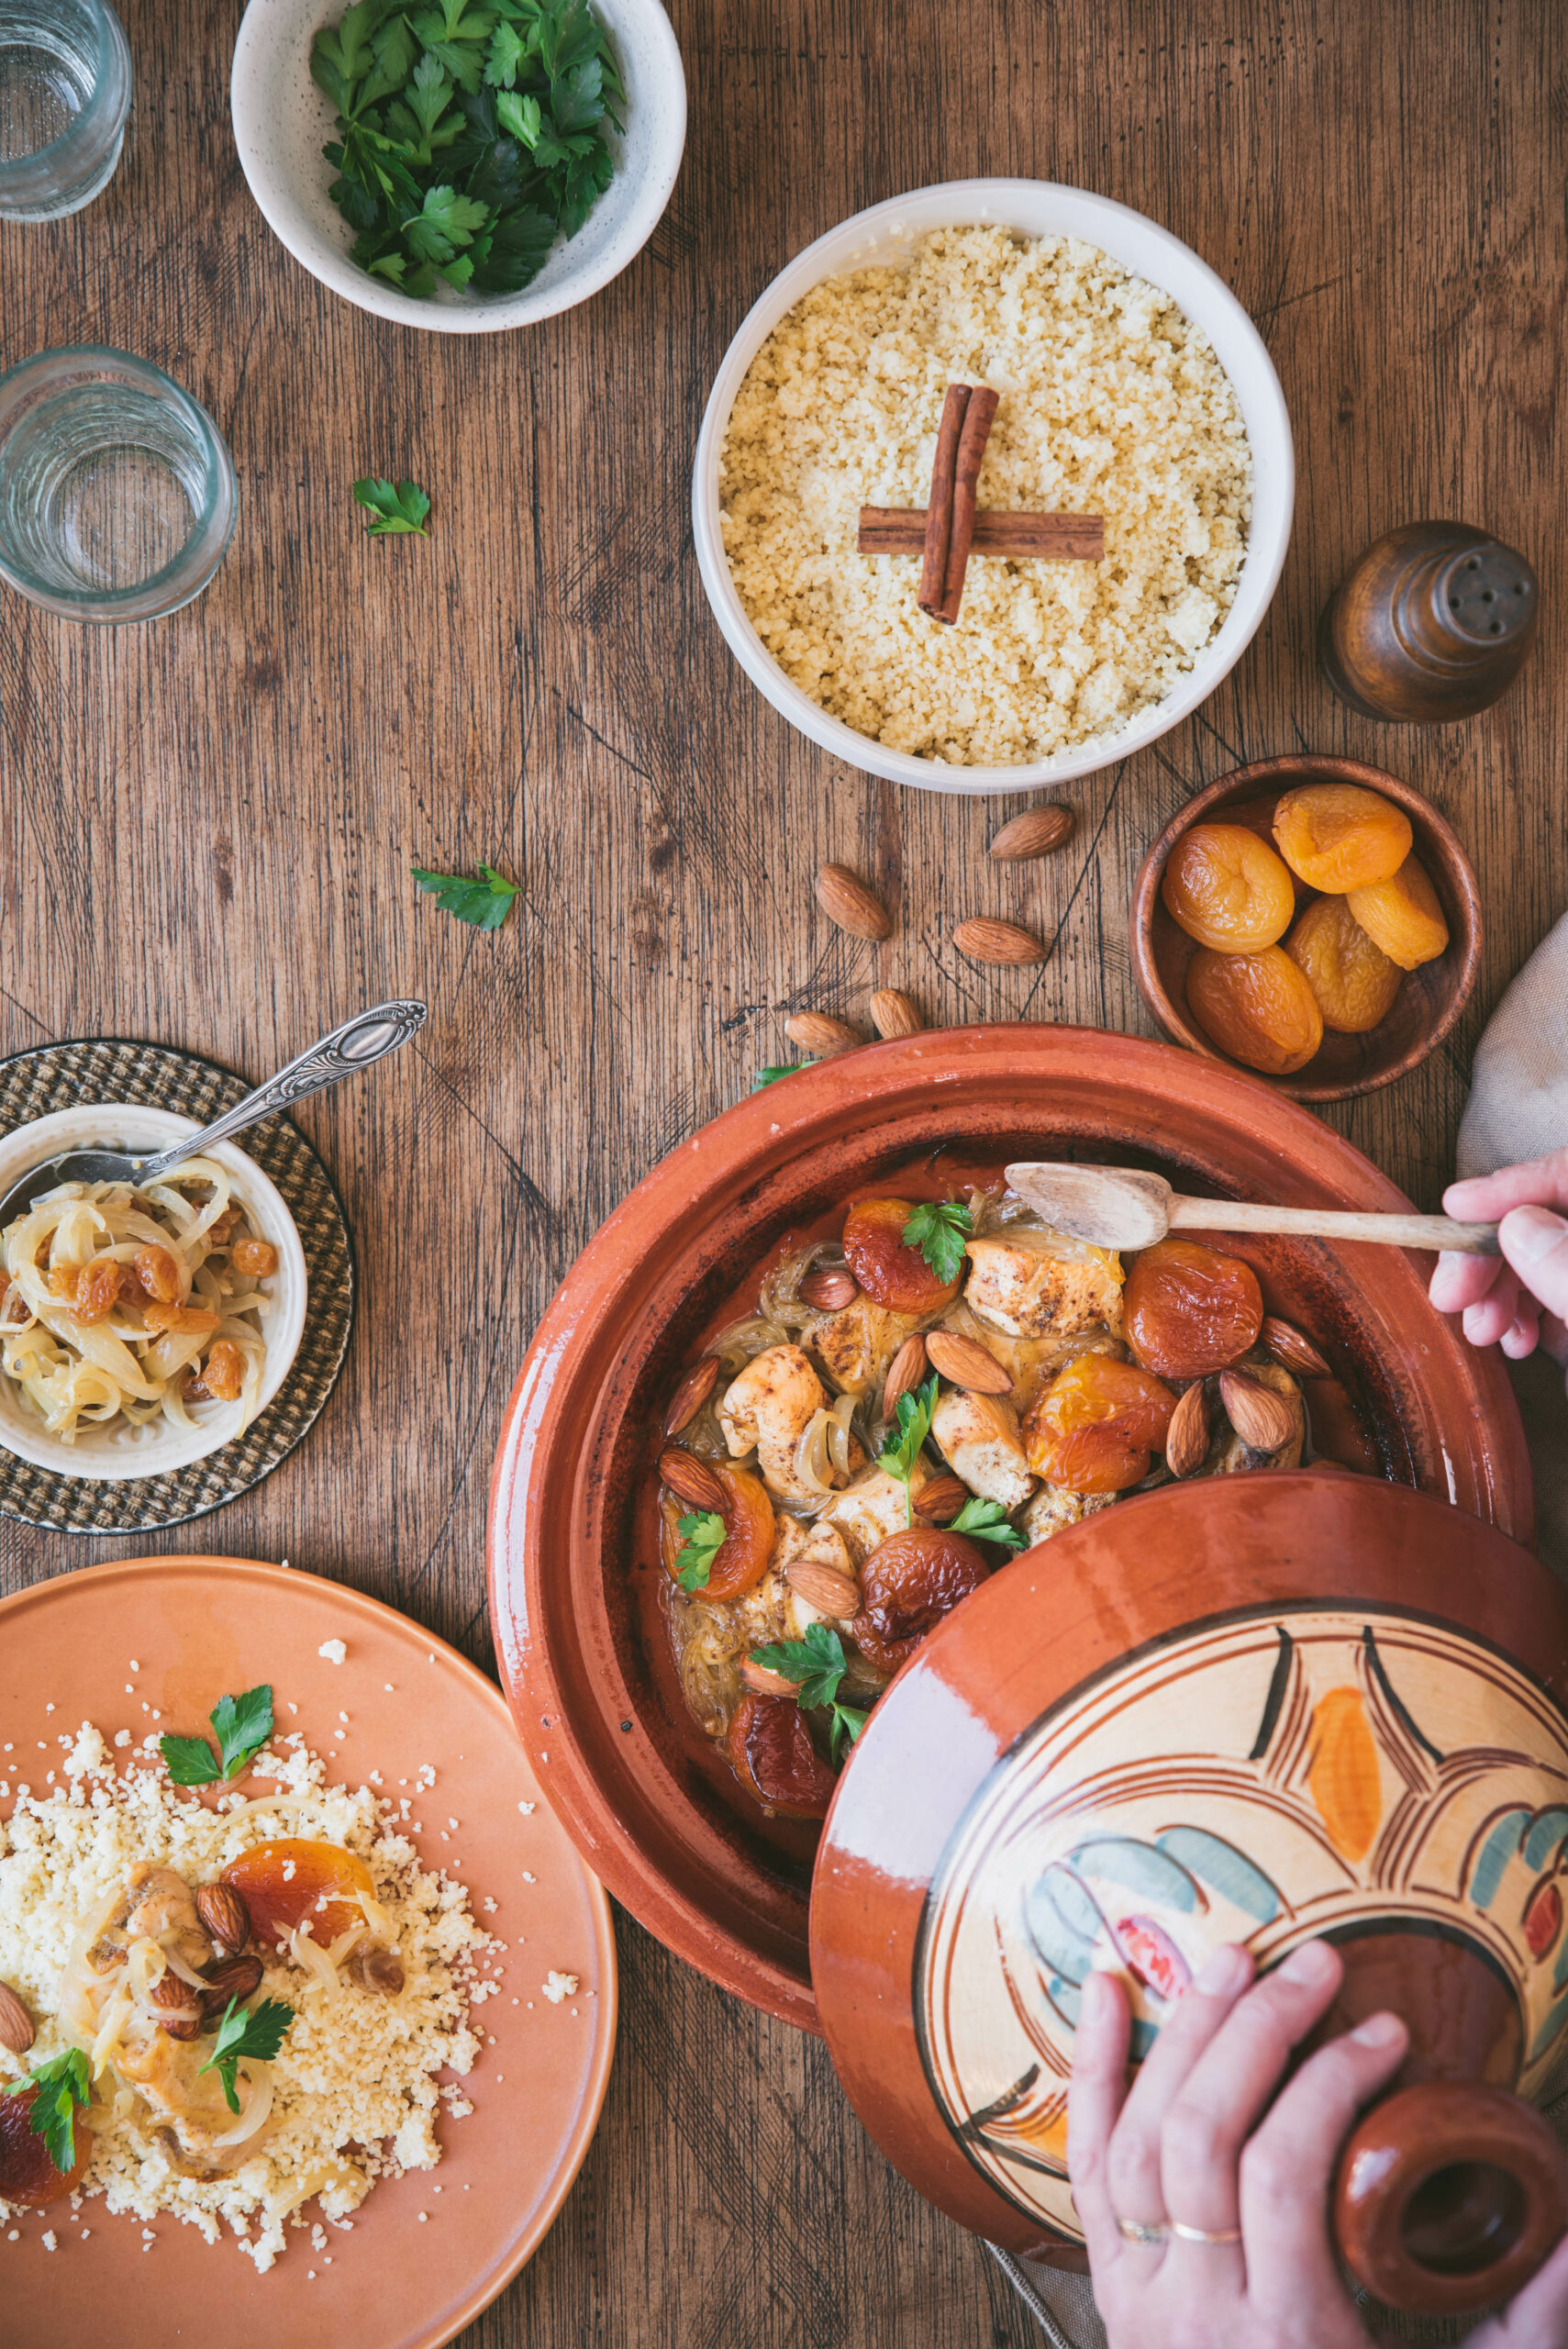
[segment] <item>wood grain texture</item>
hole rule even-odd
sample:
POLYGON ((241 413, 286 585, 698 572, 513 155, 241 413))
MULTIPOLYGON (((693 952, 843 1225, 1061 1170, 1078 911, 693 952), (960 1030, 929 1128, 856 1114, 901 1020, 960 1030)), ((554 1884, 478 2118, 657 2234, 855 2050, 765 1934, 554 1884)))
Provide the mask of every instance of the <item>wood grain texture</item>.
MULTIPOLYGON (((233 447, 242 503, 235 545, 208 594, 173 621, 116 632, 71 628, 6 596, 0 636, 0 1048, 107 1032, 190 1045, 259 1076, 350 1009, 396 992, 427 996, 433 1016, 417 1049, 300 1113, 342 1189, 363 1272, 363 1313, 345 1378, 319 1427, 274 1477, 200 1529, 216 1550, 290 1559, 373 1590, 485 1659, 483 1511, 500 1411, 529 1330, 570 1258, 636 1178, 778 1058, 784 1013, 813 1007, 866 1023, 873 989, 908 988, 932 1021, 1029 1016, 1151 1032, 1127 964, 1126 897, 1141 850, 1184 796, 1242 761, 1305 747, 1382 762, 1433 796, 1479 868, 1488 926, 1483 984, 1449 1044, 1398 1085, 1327 1114, 1427 1208, 1446 1178, 1474 1038, 1507 980, 1568 900, 1568 629, 1561 400, 1568 21, 1547 1, 974 0, 674 0, 693 100, 688 155, 667 217, 632 268, 584 308, 517 336, 421 336, 339 305, 275 243, 242 184, 226 108, 239 1, 124 0, 138 89, 124 164, 99 203, 56 227, 0 229, 0 354, 100 339, 159 360, 208 404, 233 447), (1143 208, 1197 249, 1253 312, 1280 368, 1298 438, 1298 525, 1280 594, 1254 645, 1213 700, 1162 743, 1063 792, 1079 822, 1062 855, 1022 867, 988 861, 984 843, 1023 798, 965 805, 850 773, 793 734, 743 679, 706 609, 689 540, 688 472, 706 386, 743 312, 789 255, 856 207, 929 182, 986 172, 1069 180, 1143 208), (1425 732, 1375 726, 1338 705, 1313 667, 1316 617, 1341 571, 1377 532, 1430 513, 1485 525, 1531 556, 1542 577, 1542 638, 1518 685, 1481 718, 1425 732), (407 868, 485 860, 524 885, 506 930, 482 937, 417 898, 407 868), (349 485, 361 473, 413 474, 434 496, 432 540, 367 540, 349 485), (814 907, 813 874, 829 858, 867 875, 896 914, 886 945, 850 940, 814 907), (1015 918, 1051 946, 1041 968, 979 970, 951 941, 971 915, 1015 918)), ((979 2247, 923 2209, 866 2143, 816 2045, 728 2002, 622 1920, 625 2023, 604 2129, 561 2221, 529 2269, 464 2340, 474 2349, 602 2343, 700 2349, 1021 2344, 1039 2336, 979 2247)), ((78 1542, 0 1526, 0 1588, 123 1551, 189 1544, 78 1542)))

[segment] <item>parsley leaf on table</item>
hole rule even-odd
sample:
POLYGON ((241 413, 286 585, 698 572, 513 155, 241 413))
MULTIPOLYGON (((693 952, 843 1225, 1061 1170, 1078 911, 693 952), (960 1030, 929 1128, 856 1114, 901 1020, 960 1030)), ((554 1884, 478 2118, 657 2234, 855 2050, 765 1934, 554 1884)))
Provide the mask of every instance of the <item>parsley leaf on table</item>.
POLYGON ((677 1530, 683 1537, 683 1544, 676 1557, 676 1577, 682 1587, 689 1593, 707 1586, 713 1564, 728 1535, 723 1518, 714 1511, 684 1514, 677 1520, 677 1530))
POLYGON ((29 2128, 42 2137, 50 2164, 62 2176, 69 2174, 75 2165, 74 2107, 89 2104, 91 2092, 87 2057, 81 2050, 72 2049, 29 2073, 28 2081, 35 2090, 28 2114, 29 2128))
POLYGON ((190 1787, 229 1781, 240 1775, 272 1735, 274 1717, 271 1685, 263 1683, 238 1697, 223 1695, 209 1716, 220 1747, 217 1759, 206 1738, 165 1735, 159 1742, 172 1784, 190 1787))
POLYGON ((946 1530, 973 1535, 1016 1552, 1025 1548, 1025 1537, 1013 1526, 998 1502, 972 1497, 946 1530))
POLYGON ((817 1063, 808 1060, 799 1063, 769 1065, 758 1071, 751 1087, 752 1093, 759 1092, 790 1075, 817 1063))
POLYGON ((971 1210, 961 1202, 950 1200, 939 1202, 923 1202, 916 1207, 903 1228, 903 1244, 917 1249, 940 1281, 949 1285, 959 1279, 964 1260, 963 1239, 972 1228, 971 1210))
POLYGON ((217 2069, 229 2110, 237 2115, 241 2110, 237 2090, 237 2068, 242 2057, 269 2062, 274 2058, 294 2019, 294 2009, 285 2002, 269 1998, 253 2011, 248 2011, 231 1998, 220 2023, 212 2056, 200 2069, 199 2075, 217 2069))
POLYGON ((878 1457, 877 1467, 906 1486, 907 1523, 914 1525, 914 1501, 910 1487, 913 1467, 929 1433, 939 1391, 937 1377, 933 1373, 915 1394, 907 1392, 898 1397, 895 1410, 897 1434, 878 1457))
POLYGON ((803 1708, 831 1708, 830 1750, 837 1760, 845 1736, 851 1742, 858 1739, 869 1716, 869 1709, 841 1705, 837 1693, 847 1664, 840 1635, 820 1622, 812 1622, 800 1641, 768 1643, 751 1652, 751 1661, 798 1684, 796 1702, 803 1708))
POLYGON ((481 865, 482 880, 412 868, 413 876, 422 890, 434 896, 439 906, 460 920, 485 930, 495 930, 505 922, 519 887, 488 864, 481 865))
POLYGON ((371 536, 409 533, 429 536, 425 525, 430 511, 430 499, 425 491, 409 479, 397 484, 368 477, 354 482, 353 494, 356 501, 372 514, 366 529, 371 536))

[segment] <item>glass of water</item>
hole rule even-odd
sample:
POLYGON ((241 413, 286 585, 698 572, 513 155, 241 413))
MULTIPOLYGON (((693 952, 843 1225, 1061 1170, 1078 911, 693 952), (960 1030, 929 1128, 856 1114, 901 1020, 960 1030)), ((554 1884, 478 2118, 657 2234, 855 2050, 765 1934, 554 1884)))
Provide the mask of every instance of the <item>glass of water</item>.
POLYGON ((128 42, 117 17, 104 0, 0 0, 0 218, 38 222, 60 217, 83 207, 104 189, 119 159, 130 102, 132 76, 128 42))
POLYGON ((79 347, 43 352, 0 374, 0 576, 34 602, 67 618, 100 622, 141 621, 174 612, 206 587, 223 558, 234 527, 238 493, 227 444, 204 408, 159 368, 136 357, 105 348, 79 347))

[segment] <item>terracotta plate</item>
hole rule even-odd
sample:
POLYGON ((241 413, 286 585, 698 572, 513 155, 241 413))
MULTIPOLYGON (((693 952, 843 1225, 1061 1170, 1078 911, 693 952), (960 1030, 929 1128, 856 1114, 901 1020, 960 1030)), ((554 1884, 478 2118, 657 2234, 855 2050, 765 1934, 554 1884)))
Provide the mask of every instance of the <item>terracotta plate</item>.
POLYGON ((308 2340, 340 2349, 439 2349, 494 2299, 538 2246, 575 2177, 598 2119, 613 2051, 617 1983, 607 1901, 543 1801, 498 1689, 455 1651, 394 1610, 335 1583, 261 1563, 177 1556, 102 1564, 38 1586, 0 1604, 0 1723, 15 1752, 0 1753, 0 1778, 39 1785, 60 1756, 55 1738, 83 1721, 144 1737, 156 1708, 167 1727, 197 1731, 218 1695, 270 1680, 281 1719, 337 1764, 328 1775, 358 1785, 377 1766, 392 1790, 428 1762, 439 1775, 417 1810, 420 1853, 469 1887, 480 1920, 508 1944, 500 1993, 474 2011, 493 2038, 464 2087, 474 2111, 440 2128, 445 2155, 438 2169, 376 2185, 347 2232, 328 2230, 329 2267, 292 2228, 285 2251, 264 2277, 231 2241, 208 2247, 195 2229, 161 2216, 148 2252, 136 2218, 109 2216, 101 2197, 15 2221, 21 2240, 3 2244, 5 2339, 69 2349, 155 2349, 221 2339, 225 2349, 268 2349, 308 2340), (579 1996, 553 2006, 540 1993, 552 1968, 579 1975, 579 1996), (317 1654, 333 1639, 348 1649, 340 1666, 317 1654))

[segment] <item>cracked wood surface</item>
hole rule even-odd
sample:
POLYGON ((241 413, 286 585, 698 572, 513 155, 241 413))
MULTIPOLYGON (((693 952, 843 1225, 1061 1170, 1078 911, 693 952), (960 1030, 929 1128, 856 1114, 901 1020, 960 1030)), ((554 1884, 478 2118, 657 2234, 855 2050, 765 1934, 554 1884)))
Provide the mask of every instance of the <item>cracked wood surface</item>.
MULTIPOLYGON (((416 992, 433 1008, 419 1047, 298 1113, 342 1189, 363 1276, 360 1326, 338 1395, 306 1444, 254 1495, 163 1541, 83 1542, 0 1525, 0 1589, 125 1552, 196 1547, 292 1559, 401 1606, 486 1662, 483 1511, 499 1416, 531 1327, 573 1256, 636 1178, 779 1058, 784 1011, 816 1006, 862 1023, 874 986, 908 988, 933 1021, 1032 1017, 1154 1032, 1129 980, 1124 908, 1140 851, 1185 795, 1242 760, 1305 747, 1381 762, 1421 786, 1453 821, 1478 865, 1488 928, 1481 987, 1449 1045, 1397 1086, 1326 1115, 1429 1208, 1446 1176, 1473 1041, 1505 983, 1567 901, 1561 426, 1568 21, 1545 0, 981 0, 919 9, 872 0, 674 0, 693 102, 688 155, 668 215, 632 268, 584 308, 514 337, 421 337, 339 305, 285 256, 247 195, 228 128, 226 82, 240 1, 123 0, 138 87, 125 162, 99 203, 52 228, 0 229, 4 361, 54 343, 104 340, 159 360, 209 406, 235 451, 240 523, 215 585, 172 622, 117 631, 72 629, 6 596, 0 641, 0 1047, 109 1033, 191 1046, 258 1077, 359 1005, 416 992), (1062 793, 1079 814, 1072 843, 1040 865, 988 866, 984 842, 1025 800, 969 804, 876 784, 795 738, 745 682, 706 609, 689 540, 688 470, 706 386, 742 314, 787 257, 854 208, 926 182, 992 172, 1069 180, 1142 207, 1196 248, 1252 310, 1281 371, 1298 440, 1298 525, 1279 596, 1252 649, 1207 707, 1157 746, 1062 793), (1375 727, 1339 707, 1313 668, 1313 624, 1339 573, 1375 532, 1429 513, 1485 524, 1527 551, 1542 572, 1543 636, 1521 683, 1493 713, 1431 732, 1375 727), (498 936, 465 930, 416 894, 408 867, 472 868, 489 859, 524 888, 498 936), (898 914, 887 945, 850 941, 816 910, 812 875, 829 858, 866 874, 898 914), (412 474, 435 500, 431 540, 368 540, 349 486, 361 473, 412 474), (952 924, 974 913, 1018 918, 1053 946, 1040 971, 981 971, 951 947, 952 924)), ((714 1992, 622 1918, 623 2028, 605 2121, 579 2186, 533 2265, 464 2339, 473 2349, 1008 2344, 1039 2338, 989 2260, 895 2177, 848 2113, 819 2047, 714 1992)))

